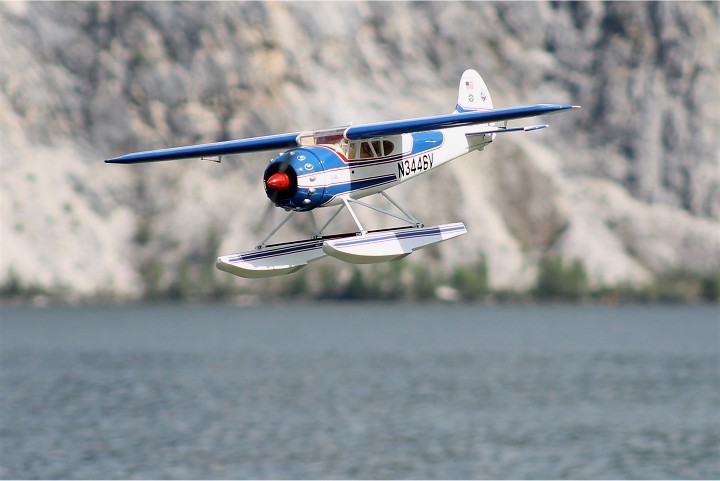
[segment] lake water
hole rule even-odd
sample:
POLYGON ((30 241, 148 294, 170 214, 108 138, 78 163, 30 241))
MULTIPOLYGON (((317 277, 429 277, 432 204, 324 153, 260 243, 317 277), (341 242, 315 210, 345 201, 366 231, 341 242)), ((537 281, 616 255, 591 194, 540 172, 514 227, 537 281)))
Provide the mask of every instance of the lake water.
POLYGON ((632 306, 628 307, 305 304, 296 306, 161 306, 41 308, 3 307, 0 311, 0 478, 456 478, 720 478, 720 312, 717 307, 632 306))

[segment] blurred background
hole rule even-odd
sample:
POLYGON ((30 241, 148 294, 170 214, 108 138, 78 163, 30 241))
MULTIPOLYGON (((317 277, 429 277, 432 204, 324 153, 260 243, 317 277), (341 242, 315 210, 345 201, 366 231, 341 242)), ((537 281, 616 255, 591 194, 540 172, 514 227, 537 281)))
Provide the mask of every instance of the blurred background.
MULTIPOLYGON (((0 288, 4 298, 66 300, 337 298, 434 299, 577 298, 717 301, 720 282, 720 94, 720 6, 715 2, 365 3, 262 3, 4 2, 0 4, 0 131, 2 138, 0 192, 0 288), (134 166, 104 165, 103 159, 133 151, 443 113, 454 109, 459 78, 466 68, 476 68, 485 79, 497 108, 540 103, 580 104, 584 109, 546 119, 551 129, 499 139, 483 153, 473 153, 431 174, 393 189, 393 195, 426 224, 465 221, 469 234, 391 265, 353 267, 327 258, 288 278, 248 282, 214 269, 214 257, 252 248, 279 218, 268 212, 260 175, 271 153, 227 157, 221 165, 196 161, 134 166)), ((307 226, 300 221, 283 231, 289 240, 307 236, 307 226)))
MULTIPOLYGON (((80 2, 0 2, 0 479, 95 479, 720 479, 720 80, 720 2, 534 2, 80 2), (215 257, 252 248, 279 219, 264 195, 261 175, 272 153, 227 157, 222 164, 194 161, 128 166, 103 164, 104 159, 134 151, 452 112, 461 73, 471 67, 482 73, 497 108, 540 103, 577 104, 584 108, 545 119, 548 130, 500 137, 484 152, 471 154, 391 191, 393 196, 426 224, 464 221, 468 234, 393 263, 356 267, 325 258, 286 278, 248 281, 214 269, 215 257)), ((298 221, 281 232, 285 239, 306 237, 308 226, 298 221)))

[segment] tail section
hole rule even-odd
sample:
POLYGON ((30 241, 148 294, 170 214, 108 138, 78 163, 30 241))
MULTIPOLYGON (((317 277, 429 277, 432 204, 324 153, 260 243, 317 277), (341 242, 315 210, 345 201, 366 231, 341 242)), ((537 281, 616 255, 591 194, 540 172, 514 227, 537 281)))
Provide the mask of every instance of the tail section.
POLYGON ((489 92, 485 83, 479 73, 472 69, 468 69, 462 75, 459 86, 458 99, 455 111, 460 113, 465 112, 493 110, 493 105, 489 92))

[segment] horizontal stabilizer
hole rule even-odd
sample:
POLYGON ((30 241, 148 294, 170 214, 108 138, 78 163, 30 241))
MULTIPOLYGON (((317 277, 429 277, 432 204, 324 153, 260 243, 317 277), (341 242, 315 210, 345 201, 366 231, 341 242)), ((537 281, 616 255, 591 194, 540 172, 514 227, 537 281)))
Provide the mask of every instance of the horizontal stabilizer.
POLYGON ((531 131, 543 129, 548 127, 547 123, 542 125, 528 126, 524 127, 506 128, 493 128, 465 134, 468 137, 484 135, 488 134, 509 132, 526 131, 531 131))

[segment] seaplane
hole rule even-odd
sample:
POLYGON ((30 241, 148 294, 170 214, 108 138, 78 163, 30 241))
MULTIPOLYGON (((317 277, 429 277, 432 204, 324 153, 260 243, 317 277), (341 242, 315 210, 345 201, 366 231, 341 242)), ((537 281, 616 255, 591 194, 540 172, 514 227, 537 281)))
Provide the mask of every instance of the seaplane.
POLYGON ((244 278, 260 278, 290 274, 319 259, 329 256, 349 263, 364 264, 391 261, 402 258, 419 249, 465 234, 467 230, 462 222, 426 226, 388 195, 387 190, 475 150, 482 151, 500 134, 534 131, 545 128, 547 124, 508 128, 508 121, 562 112, 579 107, 572 105, 539 104, 512 108, 494 109, 486 84, 477 71, 470 69, 461 74, 456 107, 450 114, 273 135, 132 153, 105 160, 109 164, 128 164, 189 159, 199 159, 220 162, 223 156, 264 151, 282 152, 265 167, 262 179, 265 193, 271 203, 288 213, 254 249, 218 257, 215 265, 221 270, 244 278), (307 239, 273 244, 267 242, 297 213, 308 214, 310 231, 307 239), (362 206, 399 220, 404 224, 398 228, 367 230, 361 222, 353 206, 362 206), (358 229, 352 232, 326 235, 327 229, 343 210, 347 210, 358 229), (388 210, 360 200, 373 195, 384 196, 394 208, 388 210), (313 213, 314 209, 335 207, 325 224, 319 226, 313 213))

